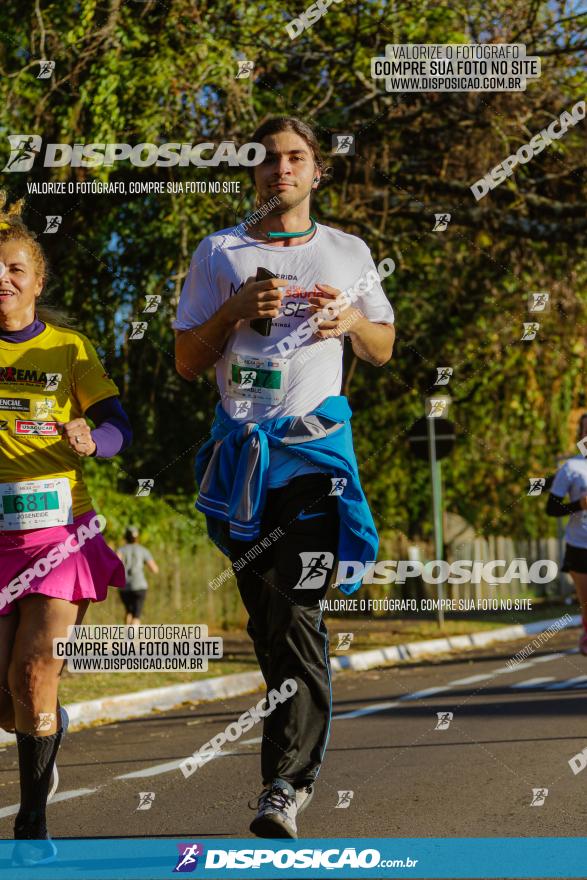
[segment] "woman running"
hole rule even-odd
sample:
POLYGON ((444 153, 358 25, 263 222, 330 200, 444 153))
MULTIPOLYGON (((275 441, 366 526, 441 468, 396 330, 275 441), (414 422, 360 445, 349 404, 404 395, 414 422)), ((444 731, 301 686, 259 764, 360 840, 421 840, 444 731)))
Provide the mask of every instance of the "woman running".
POLYGON ((20 808, 14 824, 14 865, 41 865, 56 859, 56 848, 48 836, 45 813, 52 776, 54 793, 57 783, 55 759, 68 719, 58 702, 58 685, 63 662, 53 657, 53 638, 66 638, 68 627, 81 622, 90 601, 104 601, 108 586, 124 587, 124 567, 100 534, 105 520, 96 515, 82 477, 81 457, 111 457, 130 444, 130 424, 120 404, 116 385, 106 374, 91 343, 80 333, 55 323, 55 312, 36 307, 47 278, 47 262, 40 244, 20 219, 21 201, 5 212, 6 193, 0 193, 0 727, 16 734, 20 777, 20 808), (85 417, 97 425, 92 431, 85 417))
MULTIPOLYGON (((546 509, 547 514, 553 516, 570 515, 565 532, 566 548, 561 570, 569 572, 574 582, 581 610, 583 629, 579 644, 579 651, 587 656, 587 461, 583 455, 579 454, 568 459, 557 472, 552 483, 546 509), (563 503, 563 498, 568 494, 570 498, 570 503, 563 503)), ((587 436, 587 412, 580 417, 578 425, 577 441, 587 436)))

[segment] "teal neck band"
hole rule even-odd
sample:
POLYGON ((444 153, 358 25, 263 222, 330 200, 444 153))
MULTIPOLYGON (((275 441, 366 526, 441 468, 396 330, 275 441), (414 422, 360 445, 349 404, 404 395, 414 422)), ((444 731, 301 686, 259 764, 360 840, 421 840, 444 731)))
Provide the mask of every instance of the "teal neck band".
POLYGON ((300 232, 267 232, 266 235, 268 239, 288 239, 307 236, 315 231, 317 226, 316 221, 310 215, 311 225, 307 230, 300 232))
POLYGON ((307 230, 299 232, 270 232, 264 233, 267 238, 271 240, 280 239, 289 239, 307 236, 315 231, 317 227, 317 224, 314 218, 310 216, 311 224, 307 230))

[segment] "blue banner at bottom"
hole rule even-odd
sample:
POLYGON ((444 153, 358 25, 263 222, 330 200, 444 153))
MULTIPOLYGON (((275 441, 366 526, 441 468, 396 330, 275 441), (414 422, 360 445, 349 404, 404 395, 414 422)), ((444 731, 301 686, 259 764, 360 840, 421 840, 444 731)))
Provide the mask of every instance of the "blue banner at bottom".
MULTIPOLYGON (((224 880, 238 877, 261 878, 362 878, 366 880, 373 878, 484 878, 585 878, 587 874, 587 838, 459 838, 455 839, 423 838, 349 838, 290 840, 135 838, 56 839, 57 854, 52 864, 17 867, 12 865, 14 841, 0 841, 0 880, 71 880, 156 880, 176 877, 182 874, 224 880)), ((36 855, 24 852, 24 858, 36 855)))

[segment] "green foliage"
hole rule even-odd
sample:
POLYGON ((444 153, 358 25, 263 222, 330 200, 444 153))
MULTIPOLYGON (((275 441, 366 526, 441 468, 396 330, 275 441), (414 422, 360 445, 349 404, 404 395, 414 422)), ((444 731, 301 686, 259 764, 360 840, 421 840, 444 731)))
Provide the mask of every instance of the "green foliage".
POLYGON ((139 496, 119 491, 116 482, 125 483, 126 476, 118 457, 111 461, 109 467, 95 459, 87 459, 84 464, 84 472, 90 494, 97 510, 107 517, 107 537, 114 546, 123 542, 125 529, 132 524, 139 528, 142 543, 161 546, 172 543, 177 551, 188 550, 194 552, 208 543, 205 518, 200 512, 194 509, 194 496, 181 493, 161 495, 155 492, 146 496, 139 496))

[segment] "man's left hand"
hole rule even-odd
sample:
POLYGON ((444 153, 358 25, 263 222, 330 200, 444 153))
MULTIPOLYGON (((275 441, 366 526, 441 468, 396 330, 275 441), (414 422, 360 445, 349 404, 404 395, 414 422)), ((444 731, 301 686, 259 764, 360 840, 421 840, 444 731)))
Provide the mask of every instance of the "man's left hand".
MULTIPOLYGON (((337 337, 349 331, 355 322, 364 316, 360 310, 351 306, 347 306, 328 318, 320 322, 314 332, 315 336, 322 339, 337 337)), ((315 314, 328 306, 332 306, 341 295, 341 291, 329 285, 317 283, 315 286, 320 293, 308 299, 310 314, 315 314)))

